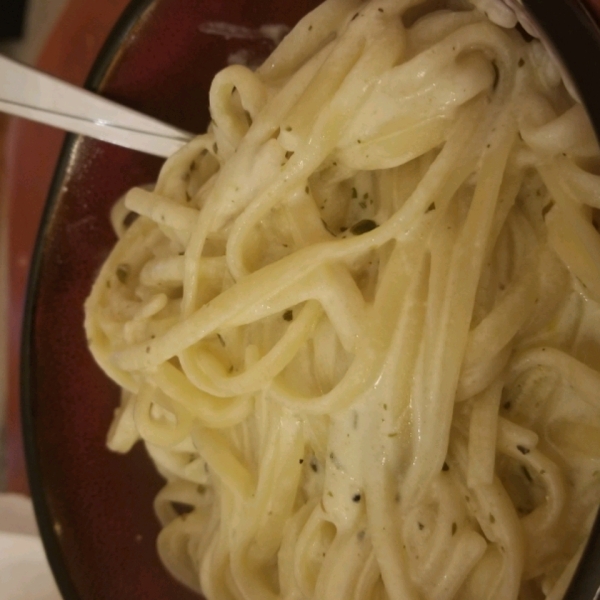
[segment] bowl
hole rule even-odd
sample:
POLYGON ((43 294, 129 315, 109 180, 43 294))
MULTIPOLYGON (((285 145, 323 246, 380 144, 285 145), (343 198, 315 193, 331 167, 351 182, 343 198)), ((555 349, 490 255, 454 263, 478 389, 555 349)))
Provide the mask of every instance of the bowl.
MULTIPOLYGON (((153 500, 162 482, 140 444, 125 456, 110 453, 104 444, 120 390, 102 374, 88 351, 83 328, 83 304, 97 272, 115 241, 108 217, 110 207, 128 188, 155 180, 161 160, 90 139, 69 136, 63 148, 41 224, 30 275, 22 344, 22 418, 29 480, 41 534, 51 566, 65 600, 177 599, 198 598, 171 578, 160 563, 154 545, 160 528, 152 510, 153 500)), ((116 26, 92 70, 87 86, 114 100, 189 131, 202 132, 208 123, 207 97, 211 77, 231 60, 261 61, 272 48, 272 41, 255 34, 263 23, 280 23, 291 26, 319 1, 247 0, 133 0, 116 26), (224 22, 238 27, 223 27, 224 22)), ((589 110, 596 131, 600 133, 600 89, 589 65, 600 65, 600 30, 591 14, 580 2, 565 0, 524 0, 559 52, 589 110)), ((600 585, 600 527, 597 523, 567 597, 571 600, 593 600, 600 585)))

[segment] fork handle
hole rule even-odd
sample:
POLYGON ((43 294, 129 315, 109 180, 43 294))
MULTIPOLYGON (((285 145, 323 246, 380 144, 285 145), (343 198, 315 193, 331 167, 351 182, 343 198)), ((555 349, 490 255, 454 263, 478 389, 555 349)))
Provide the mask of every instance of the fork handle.
POLYGON ((74 133, 84 135, 158 156, 168 157, 192 138, 191 134, 113 102, 91 92, 84 90, 2 56, 0 56, 0 111, 56 127, 74 133))

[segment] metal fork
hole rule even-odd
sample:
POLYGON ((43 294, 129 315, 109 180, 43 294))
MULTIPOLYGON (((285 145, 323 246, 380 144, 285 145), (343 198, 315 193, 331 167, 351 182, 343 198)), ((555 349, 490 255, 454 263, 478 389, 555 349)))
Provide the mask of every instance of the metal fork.
POLYGON ((167 158, 191 139, 192 135, 88 91, 69 84, 53 77, 4 57, 0 55, 0 111, 56 127, 74 133, 88 136, 122 146, 167 158))

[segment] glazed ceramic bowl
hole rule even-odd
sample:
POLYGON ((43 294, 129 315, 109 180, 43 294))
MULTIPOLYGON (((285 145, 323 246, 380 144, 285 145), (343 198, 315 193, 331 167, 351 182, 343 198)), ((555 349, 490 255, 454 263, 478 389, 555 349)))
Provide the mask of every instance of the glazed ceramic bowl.
MULTIPOLYGON (((83 304, 97 272, 115 241, 108 219, 110 206, 130 187, 155 180, 161 160, 90 139, 69 137, 64 146, 42 222, 30 277, 22 347, 22 416, 30 485, 43 540, 54 573, 65 600, 181 600, 198 598, 173 580, 159 562, 154 545, 159 529, 151 504, 162 482, 139 444, 128 456, 112 454, 105 447, 106 434, 119 397, 119 389, 100 372, 87 349, 83 326, 83 304)), ((310 0, 133 0, 114 30, 93 69, 87 86, 117 101, 191 132, 202 132, 208 123, 207 96, 212 75, 237 57, 252 63, 262 60, 272 49, 272 42, 255 34, 261 24, 285 24, 290 26, 319 2, 310 0), (223 27, 223 23, 241 26, 236 29, 223 27)), ((589 13, 575 0, 523 0, 533 9, 570 71, 596 127, 600 132, 600 89, 596 75, 600 66, 600 31, 589 13)), ((597 525, 568 597, 572 600, 593 600, 600 583, 600 529, 597 525)))

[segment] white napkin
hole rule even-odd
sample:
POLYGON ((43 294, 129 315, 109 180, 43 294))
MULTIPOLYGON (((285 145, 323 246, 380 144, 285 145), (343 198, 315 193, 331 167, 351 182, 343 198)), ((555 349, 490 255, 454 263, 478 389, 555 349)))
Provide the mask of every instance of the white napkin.
POLYGON ((0 494, 0 600, 62 600, 47 562, 41 541, 38 535, 32 504, 28 497, 12 494, 0 494))

